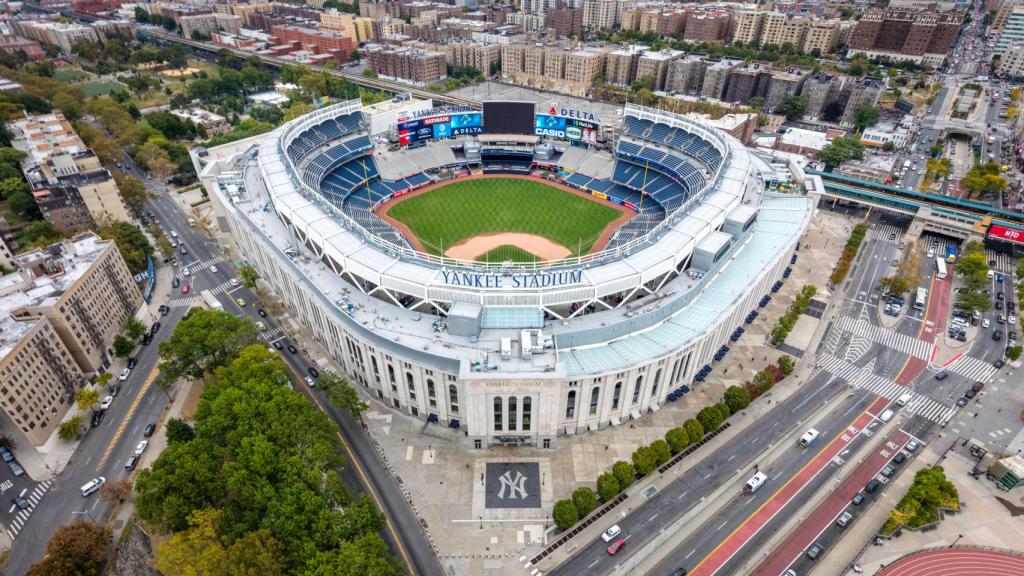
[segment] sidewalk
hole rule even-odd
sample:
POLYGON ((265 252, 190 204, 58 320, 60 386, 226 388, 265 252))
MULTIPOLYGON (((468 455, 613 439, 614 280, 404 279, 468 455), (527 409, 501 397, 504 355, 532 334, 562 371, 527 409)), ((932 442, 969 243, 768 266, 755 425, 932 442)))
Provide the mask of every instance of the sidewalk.
POLYGON ((862 566, 865 574, 873 574, 884 566, 911 552, 926 548, 948 546, 952 544, 990 546, 1017 550, 1024 539, 1024 521, 1014 516, 996 497, 1003 499, 1019 507, 1024 504, 1024 494, 1017 492, 1002 492, 996 489, 992 482, 982 477, 974 479, 967 475, 973 466, 973 461, 959 444, 947 455, 942 464, 948 478, 958 489, 961 502, 961 513, 946 515, 933 530, 918 532, 905 530, 897 538, 883 539, 883 545, 875 546, 871 544, 890 511, 908 490, 917 471, 936 462, 941 452, 949 446, 949 441, 944 438, 926 448, 925 452, 912 460, 910 465, 895 482, 886 487, 881 498, 865 512, 855 524, 849 528, 845 536, 818 565, 813 574, 822 576, 853 575, 851 567, 855 562, 862 566))

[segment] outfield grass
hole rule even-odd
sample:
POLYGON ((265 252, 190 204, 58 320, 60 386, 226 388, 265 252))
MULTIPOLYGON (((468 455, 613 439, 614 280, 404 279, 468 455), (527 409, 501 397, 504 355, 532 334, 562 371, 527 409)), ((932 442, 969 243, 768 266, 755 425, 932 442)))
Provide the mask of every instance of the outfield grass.
POLYGON ((93 75, 85 71, 71 68, 56 69, 52 76, 54 80, 66 83, 74 83, 83 81, 93 77, 93 75))
POLYGON ((574 255, 588 252, 606 226, 619 216, 619 212, 613 208, 536 181, 506 178, 497 178, 456 182, 430 192, 404 200, 391 208, 387 214, 408 226, 428 251, 437 254, 460 241, 482 234, 501 232, 522 232, 546 237, 570 250, 574 255))
POLYGON ((539 261, 539 258, 533 254, 519 247, 510 245, 504 245, 493 249, 476 258, 476 261, 491 263, 501 263, 509 261, 520 263, 525 262, 532 262, 539 261))
POLYGON ((121 85, 115 83, 100 81, 92 81, 79 84, 79 85, 86 97, 90 98, 96 96, 105 95, 117 89, 121 88, 121 85))

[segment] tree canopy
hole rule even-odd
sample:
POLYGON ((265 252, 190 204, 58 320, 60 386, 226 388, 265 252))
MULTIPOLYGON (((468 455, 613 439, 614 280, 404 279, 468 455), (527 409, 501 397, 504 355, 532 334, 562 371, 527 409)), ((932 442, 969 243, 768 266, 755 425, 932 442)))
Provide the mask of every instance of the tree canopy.
MULTIPOLYGON (((194 309, 187 314, 176 327, 170 339, 160 344, 160 354, 163 361, 161 368, 162 378, 172 381, 180 377, 199 378, 230 361, 245 347, 256 341, 257 329, 251 320, 237 317, 222 311, 202 309, 194 309)), ((287 372, 281 364, 267 369, 275 368, 274 375, 278 382, 284 385, 288 380, 287 372)))
POLYGON ((842 137, 835 139, 821 150, 819 158, 830 171, 847 160, 863 158, 864 147, 856 137, 842 137))
POLYGON ((61 526, 57 529, 48 544, 45 557, 29 569, 28 576, 95 576, 99 574, 99 568, 111 539, 111 531, 108 527, 81 520, 77 520, 69 524, 61 526))

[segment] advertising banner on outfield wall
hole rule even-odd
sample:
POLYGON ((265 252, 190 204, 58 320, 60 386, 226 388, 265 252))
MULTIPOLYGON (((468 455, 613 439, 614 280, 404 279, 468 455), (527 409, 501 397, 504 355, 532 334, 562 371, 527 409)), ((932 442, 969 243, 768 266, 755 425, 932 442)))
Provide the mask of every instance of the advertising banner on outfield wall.
POLYGON ((409 120, 398 123, 397 130, 400 144, 407 145, 419 141, 471 134, 483 133, 482 116, 478 111, 473 113, 446 114, 409 120))
POLYGON ((534 131, 535 135, 566 140, 573 142, 581 142, 596 145, 599 127, 596 123, 581 119, 549 114, 535 114, 534 131))

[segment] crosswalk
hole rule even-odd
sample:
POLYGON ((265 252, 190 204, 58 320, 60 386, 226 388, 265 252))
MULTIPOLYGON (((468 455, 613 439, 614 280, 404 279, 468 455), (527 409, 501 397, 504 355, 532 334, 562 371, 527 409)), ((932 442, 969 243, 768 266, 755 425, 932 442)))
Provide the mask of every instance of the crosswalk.
MULTIPOLYGON (((6 529, 9 537, 13 540, 25 525, 39 502, 47 492, 52 484, 52 480, 46 480, 39 483, 25 498, 29 504, 28 508, 16 511, 18 512, 8 524, 6 529)), ((12 503, 12 512, 16 508, 12 503)))
POLYGON ((972 380, 986 382, 990 379, 997 370, 992 364, 966 355, 962 355, 949 365, 945 367, 945 370, 954 372, 972 380))
MULTIPOLYGON (((202 306, 202 298, 197 295, 182 295, 183 297, 172 299, 168 305, 172 308, 188 308, 194 306, 202 306)), ((219 293, 232 289, 231 280, 224 282, 217 286, 209 289, 211 293, 215 295, 219 293)))
POLYGON ((215 256, 199 262, 193 262, 188 264, 187 267, 192 274, 224 261, 224 256, 215 256))
POLYGON ((276 328, 264 331, 259 334, 259 339, 265 342, 269 343, 282 337, 284 333, 283 329, 279 328, 276 328))
POLYGON ((994 261, 995 265, 991 268, 999 273, 1007 274, 1008 275, 1013 273, 1016 265, 1013 258, 1008 254, 996 252, 988 249, 987 254, 989 261, 994 261))
POLYGON ((904 409, 938 423, 944 422, 953 413, 954 408, 940 403, 929 397, 917 393, 897 384, 891 380, 849 363, 830 355, 823 355, 819 363, 823 369, 859 388, 865 389, 879 396, 894 400, 904 394, 911 393, 911 400, 904 409))
POLYGON ((897 245, 903 241, 903 236, 905 232, 904 228, 892 224, 884 223, 878 223, 873 235, 881 241, 897 245), (891 234, 895 234, 894 238, 890 240, 891 234))
POLYGON ((908 335, 899 333, 871 323, 863 319, 855 319, 848 316, 841 316, 838 322, 839 328, 860 337, 867 338, 889 348, 926 360, 930 359, 933 345, 908 335))

